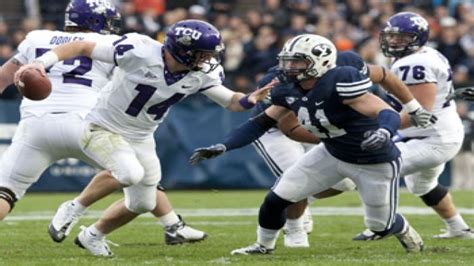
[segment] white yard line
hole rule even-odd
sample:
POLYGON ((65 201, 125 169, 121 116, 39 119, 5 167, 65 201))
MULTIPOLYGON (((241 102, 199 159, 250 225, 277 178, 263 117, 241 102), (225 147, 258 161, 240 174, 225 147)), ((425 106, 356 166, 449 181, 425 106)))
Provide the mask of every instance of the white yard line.
MULTIPOLYGON (((217 209, 175 209, 176 212, 186 217, 224 217, 247 216, 256 216, 258 213, 258 208, 219 208, 217 209)), ((358 216, 363 215, 363 211, 362 207, 313 207, 315 208, 310 208, 311 212, 314 216, 331 216, 335 215, 340 216, 346 216, 353 215, 358 216)), ((14 213, 6 218, 6 221, 20 221, 43 220, 47 220, 51 219, 55 212, 45 212, 25 212, 14 214, 14 213)), ((404 206, 398 208, 399 212, 403 214, 414 215, 435 215, 434 211, 430 208, 424 207, 402 207, 404 206)), ((103 211, 90 211, 82 218, 98 218, 103 211)), ((470 215, 474 215, 474 209, 466 208, 458 208, 458 210, 461 214, 470 215)), ((145 217, 152 217, 152 215, 148 213, 142 216, 145 217)))

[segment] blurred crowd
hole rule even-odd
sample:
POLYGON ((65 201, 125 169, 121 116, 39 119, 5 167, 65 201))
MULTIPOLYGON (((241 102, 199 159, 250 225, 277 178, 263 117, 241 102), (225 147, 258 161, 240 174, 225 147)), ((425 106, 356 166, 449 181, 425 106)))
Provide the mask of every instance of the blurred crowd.
MULTIPOLYGON (((247 92, 254 87, 255 82, 268 68, 277 64, 276 57, 284 42, 289 38, 302 33, 313 33, 325 36, 332 40, 339 50, 356 50, 367 62, 389 66, 390 61, 381 54, 378 43, 379 31, 386 20, 395 13, 401 11, 414 11, 425 17, 430 25, 430 34, 429 45, 435 48, 447 57, 453 68, 453 79, 455 87, 474 86, 474 0, 272 0, 183 0, 177 1, 155 0, 111 0, 118 6, 123 18, 123 33, 132 32, 139 32, 161 41, 169 26, 180 20, 190 18, 206 20, 213 24, 221 31, 226 48, 223 63, 226 73, 226 85, 237 91, 247 92)), ((0 64, 9 59, 27 32, 37 28, 62 29, 64 10, 69 0, 25 0, 23 4, 23 22, 13 25, 0 18, 0 64)), ((466 123, 468 142, 464 148, 471 151, 473 130, 471 130, 474 118, 473 107, 466 103, 461 103, 460 112, 466 123)), ((3 98, 14 98, 19 97, 13 88, 4 93, 3 98)))

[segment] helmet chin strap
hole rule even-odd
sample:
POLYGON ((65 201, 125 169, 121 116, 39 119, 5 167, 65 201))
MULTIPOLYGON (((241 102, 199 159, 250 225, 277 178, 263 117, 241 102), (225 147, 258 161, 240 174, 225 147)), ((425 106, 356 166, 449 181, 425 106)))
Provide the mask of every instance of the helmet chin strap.
POLYGON ((203 68, 198 65, 193 65, 195 66, 191 67, 191 70, 194 71, 198 71, 203 70, 201 69, 203 68))
POLYGON ((299 82, 302 81, 306 80, 310 78, 311 77, 306 74, 306 73, 302 73, 298 75, 297 74, 296 78, 299 82))
POLYGON ((302 73, 297 76, 298 81, 304 81, 309 79, 316 78, 315 75, 311 75, 310 72, 314 72, 316 70, 309 70, 311 71, 306 71, 302 73))

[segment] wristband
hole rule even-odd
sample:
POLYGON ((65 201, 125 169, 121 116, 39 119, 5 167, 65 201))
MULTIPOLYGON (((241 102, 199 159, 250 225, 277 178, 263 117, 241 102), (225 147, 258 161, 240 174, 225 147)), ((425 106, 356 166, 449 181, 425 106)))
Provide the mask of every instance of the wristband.
POLYGON ((37 58, 32 62, 36 63, 40 63, 43 64, 44 67, 47 68, 55 64, 59 61, 59 59, 56 53, 52 51, 49 51, 37 58))
POLYGON ((249 95, 245 95, 244 97, 240 98, 239 102, 242 107, 246 109, 250 109, 254 107, 256 105, 248 101, 248 99, 249 95))
POLYGON ((408 102, 409 103, 404 104, 404 106, 407 112, 410 113, 411 113, 422 107, 416 99, 413 99, 408 102))

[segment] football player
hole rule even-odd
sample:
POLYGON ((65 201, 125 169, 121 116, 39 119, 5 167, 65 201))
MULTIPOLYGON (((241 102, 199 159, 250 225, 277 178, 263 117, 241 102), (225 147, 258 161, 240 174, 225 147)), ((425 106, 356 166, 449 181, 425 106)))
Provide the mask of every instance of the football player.
MULTIPOLYGON (((92 60, 83 56, 68 59, 49 68, 46 73, 52 83, 52 92, 46 99, 39 101, 33 101, 23 97, 20 107, 21 120, 13 138, 12 143, 4 153, 0 162, 0 219, 4 218, 13 208, 16 201, 23 197, 26 191, 40 176, 43 171, 57 160, 69 157, 75 157, 96 166, 82 151, 78 141, 83 119, 96 103, 101 89, 108 82, 115 65, 92 60)), ((1 91, 14 81, 14 74, 21 66, 31 62, 51 49, 61 44, 79 40, 113 41, 120 37, 114 34, 119 31, 120 15, 108 1, 98 1, 93 8, 83 0, 72 0, 67 8, 65 15, 65 31, 36 30, 29 33, 19 46, 18 53, 3 65, 0 71, 0 87, 1 91)))
POLYGON ((283 117, 292 111, 296 114, 303 127, 311 132, 315 140, 319 140, 325 145, 317 145, 302 156, 299 160, 283 173, 280 179, 267 195, 259 210, 259 225, 257 231, 257 242, 249 246, 233 250, 231 255, 268 254, 273 252, 278 234, 285 222, 285 209, 292 204, 329 188, 347 177, 356 184, 365 210, 365 224, 381 238, 395 235, 407 252, 420 252, 423 248, 423 242, 421 238, 404 217, 396 212, 397 205, 399 172, 401 165, 400 152, 391 140, 400 124, 400 115, 386 103, 367 91, 373 85, 369 78, 350 66, 336 66, 336 58, 337 50, 332 42, 318 35, 305 34, 289 39, 279 54, 279 65, 289 83, 275 88, 271 93, 272 105, 262 113, 242 125, 230 134, 223 143, 204 148, 197 149, 191 158, 191 164, 217 156, 228 150, 238 148, 260 137, 283 117))
MULTIPOLYGON (((452 77, 452 71, 448 61, 441 53, 425 45, 428 39, 429 33, 428 22, 418 14, 410 12, 400 12, 389 18, 381 32, 380 39, 380 46, 385 56, 395 58, 391 69, 409 88, 414 96, 427 110, 431 110, 440 120, 433 126, 425 128, 412 127, 407 123, 402 123, 403 130, 398 131, 402 138, 396 145, 400 149, 404 163, 401 174, 405 179, 408 190, 415 195, 420 197, 425 204, 433 208, 446 224, 446 229, 444 233, 435 235, 434 238, 455 238, 474 239, 474 234, 456 209, 451 196, 447 188, 438 183, 438 179, 445 167, 446 162, 452 159, 460 150, 464 136, 464 131, 462 123, 456 110, 456 105, 452 98, 446 99, 449 94, 453 92, 452 77)), ((354 237, 354 240, 373 240, 373 234, 367 230, 354 237)), ((469 88, 459 92, 465 92, 464 96, 469 96, 469 88)))
MULTIPOLYGON (((298 136, 299 123, 294 114, 290 113, 284 118, 279 121, 278 126, 281 130, 276 127, 269 130, 257 140, 252 143, 277 178, 278 180, 282 173, 298 160, 305 153, 313 147, 311 144, 294 141, 298 136)), ((383 67, 374 65, 368 65, 354 52, 338 52, 336 63, 339 66, 349 65, 355 67, 363 74, 367 74, 373 83, 379 83, 390 92, 391 92, 405 105, 408 115, 412 119, 412 123, 417 126, 426 127, 430 125, 435 119, 431 113, 423 109, 404 84, 391 72, 384 69, 383 67)), ((328 190, 313 196, 307 199, 292 205, 287 208, 287 220, 285 224, 284 235, 284 245, 288 247, 309 247, 309 243, 307 233, 312 232, 312 217, 307 206, 309 201, 337 195, 337 194, 354 189, 355 185, 351 180, 346 178, 328 190)), ((273 67, 260 81, 260 87, 279 75, 278 67, 273 67)), ((265 101, 260 103, 254 108, 255 113, 258 114, 267 108, 271 103, 265 101)), ((391 97, 387 99, 399 109, 403 108, 391 97)))
POLYGON ((107 181, 108 186, 88 186, 82 193, 92 198, 109 194, 118 187, 124 188, 125 200, 117 202, 110 206, 98 221, 81 232, 76 238, 75 243, 97 256, 113 256, 105 239, 106 235, 132 220, 140 214, 151 211, 156 207, 156 188, 161 178, 160 162, 155 150, 154 132, 166 116, 170 107, 186 97, 200 92, 222 106, 232 111, 244 111, 253 107, 257 101, 265 98, 274 83, 271 83, 249 95, 234 92, 222 86, 223 70, 220 64, 220 55, 224 48, 220 34, 216 28, 208 23, 197 20, 184 20, 173 25, 167 33, 164 45, 146 36, 135 33, 128 34, 112 42, 79 41, 58 46, 40 57, 32 64, 23 67, 15 75, 16 80, 26 68, 36 68, 42 71, 60 61, 77 56, 86 56, 93 59, 116 65, 115 72, 96 105, 87 116, 80 138, 80 144, 86 154, 103 168, 109 170, 114 178, 107 181))
MULTIPOLYGON (((28 188, 37 181, 43 171, 57 160, 70 157, 78 158, 94 166, 99 167, 83 151, 79 141, 83 121, 86 115, 96 103, 101 90, 110 79, 115 65, 94 60, 84 56, 79 56, 58 63, 49 68, 47 74, 53 85, 52 93, 47 99, 40 101, 33 101, 23 98, 21 105, 21 120, 10 147, 6 151, 0 162, 0 221, 13 209, 15 202, 22 198, 28 188)), ((32 31, 20 45, 18 54, 3 65, 0 71, 0 86, 1 90, 13 82, 13 74, 24 64, 31 62, 49 50, 61 44, 79 40, 110 42, 119 39, 118 33, 120 24, 120 15, 112 4, 106 0, 102 1, 71 0, 65 12, 65 31, 56 31, 42 30, 32 31)), ((158 186, 157 197, 157 206, 152 212, 165 226, 165 243, 174 244, 200 240, 206 237, 205 233, 185 225, 179 216, 175 214, 165 193, 158 186)), ((64 240, 85 210, 85 208, 106 194, 89 198, 87 194, 82 194, 74 200, 62 204, 49 227, 49 233, 54 241, 59 242, 64 240)), ((107 181, 113 178, 108 171, 101 171, 90 184, 109 186, 107 181)))

